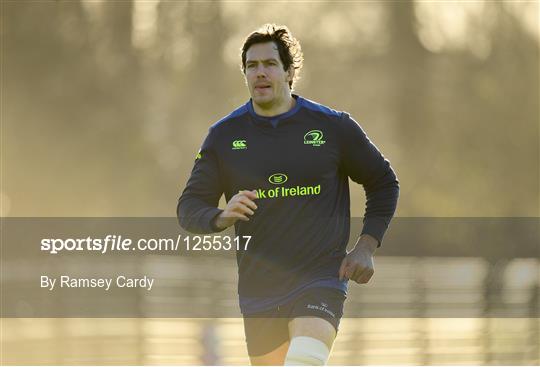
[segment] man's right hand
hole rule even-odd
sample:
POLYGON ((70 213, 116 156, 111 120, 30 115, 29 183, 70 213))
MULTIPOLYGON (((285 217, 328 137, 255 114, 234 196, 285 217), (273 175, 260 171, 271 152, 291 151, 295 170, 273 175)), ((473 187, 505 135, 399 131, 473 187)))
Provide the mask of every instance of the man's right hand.
POLYGON ((238 220, 249 221, 248 215, 252 216, 257 208, 257 206, 254 201, 257 197, 257 194, 255 190, 250 191, 246 190, 242 190, 231 198, 223 211, 216 217, 215 222, 216 227, 223 229, 233 225, 238 220))

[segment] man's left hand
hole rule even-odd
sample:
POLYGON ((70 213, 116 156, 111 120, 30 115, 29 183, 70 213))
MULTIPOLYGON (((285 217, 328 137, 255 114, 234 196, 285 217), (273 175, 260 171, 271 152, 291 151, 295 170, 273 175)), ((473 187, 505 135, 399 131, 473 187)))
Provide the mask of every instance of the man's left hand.
POLYGON ((339 280, 350 279, 360 284, 368 283, 374 273, 374 268, 373 255, 378 245, 378 241, 370 235, 365 234, 361 236, 353 250, 349 252, 343 260, 339 272, 339 280))

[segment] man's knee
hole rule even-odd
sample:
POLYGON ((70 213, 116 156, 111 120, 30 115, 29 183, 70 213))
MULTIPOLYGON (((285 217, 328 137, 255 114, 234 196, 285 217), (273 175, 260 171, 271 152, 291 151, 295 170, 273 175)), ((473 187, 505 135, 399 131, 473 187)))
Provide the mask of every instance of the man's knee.
POLYGON ((315 338, 304 336, 298 336, 291 339, 289 348, 285 360, 285 365, 308 366, 322 366, 326 364, 330 353, 330 350, 325 343, 315 338))

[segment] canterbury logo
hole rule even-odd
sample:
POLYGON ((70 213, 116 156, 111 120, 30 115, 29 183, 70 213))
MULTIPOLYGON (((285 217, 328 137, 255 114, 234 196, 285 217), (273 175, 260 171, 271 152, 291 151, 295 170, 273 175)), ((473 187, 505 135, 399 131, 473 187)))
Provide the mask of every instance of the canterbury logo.
POLYGON ((323 135, 322 131, 318 130, 312 130, 307 132, 304 136, 304 144, 315 146, 319 146, 325 144, 326 140, 323 140, 323 135))
POLYGON ((234 150, 247 149, 247 147, 246 140, 234 140, 232 144, 232 149, 234 150))

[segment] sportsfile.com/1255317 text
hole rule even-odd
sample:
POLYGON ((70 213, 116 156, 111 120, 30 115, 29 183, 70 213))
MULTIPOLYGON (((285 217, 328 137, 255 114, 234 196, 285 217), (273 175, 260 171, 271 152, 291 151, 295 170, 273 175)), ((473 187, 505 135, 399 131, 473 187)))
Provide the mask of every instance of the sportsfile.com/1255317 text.
POLYGON ((41 240, 41 245, 40 250, 51 254, 57 254, 61 252, 87 251, 91 252, 104 253, 116 251, 198 251, 227 251, 231 250, 242 251, 246 251, 252 236, 233 236, 221 235, 185 236, 179 235, 175 238, 140 238, 135 240, 121 235, 110 235, 102 237, 68 238, 45 238, 41 240))

